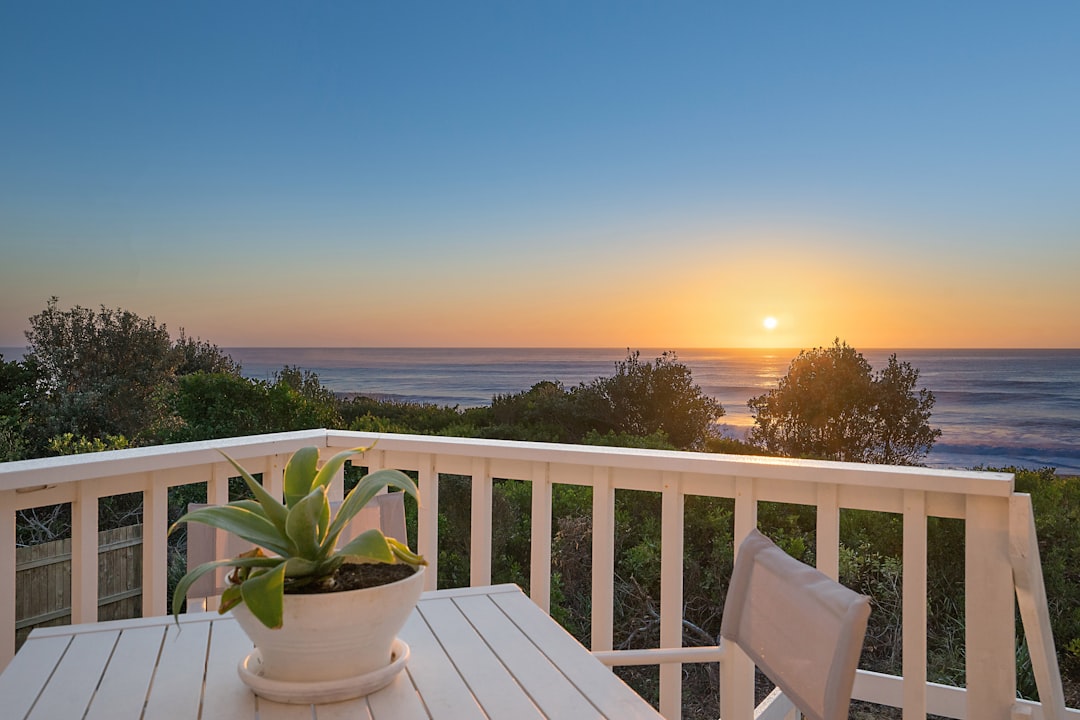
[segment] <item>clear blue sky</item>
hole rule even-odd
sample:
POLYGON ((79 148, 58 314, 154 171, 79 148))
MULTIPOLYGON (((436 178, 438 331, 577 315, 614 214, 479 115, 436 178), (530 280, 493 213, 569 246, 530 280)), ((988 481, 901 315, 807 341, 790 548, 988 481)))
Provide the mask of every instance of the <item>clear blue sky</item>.
POLYGON ((709 346, 818 346, 840 336, 856 347, 1080 346, 1080 2, 1003 3, 315 2, 0 2, 0 345, 21 345, 28 318, 58 294, 62 305, 124 307, 222 345, 709 346))

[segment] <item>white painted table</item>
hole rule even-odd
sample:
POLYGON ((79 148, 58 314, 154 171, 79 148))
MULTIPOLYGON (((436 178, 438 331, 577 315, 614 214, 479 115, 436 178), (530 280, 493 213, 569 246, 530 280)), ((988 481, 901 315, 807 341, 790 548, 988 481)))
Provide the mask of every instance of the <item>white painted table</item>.
POLYGON ((35 630, 0 677, 0 717, 63 720, 70 718, 121 720, 129 718, 164 719, 203 718, 282 720, 472 718, 523 720, 530 718, 570 718, 654 719, 660 715, 513 585, 425 592, 401 636, 412 648, 408 666, 389 686, 365 698, 326 705, 284 705, 257 698, 238 678, 236 666, 253 647, 231 616, 206 613, 183 615, 179 629, 169 616, 35 630))

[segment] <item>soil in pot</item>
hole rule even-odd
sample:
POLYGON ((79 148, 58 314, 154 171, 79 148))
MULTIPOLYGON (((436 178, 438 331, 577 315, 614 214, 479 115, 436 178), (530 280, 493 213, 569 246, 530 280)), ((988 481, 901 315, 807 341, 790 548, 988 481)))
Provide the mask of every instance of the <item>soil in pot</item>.
POLYGON ((290 594, 311 594, 347 591, 375 587, 392 583, 410 577, 417 570, 413 566, 402 563, 393 564, 387 563, 344 563, 331 577, 319 582, 292 588, 286 586, 285 593, 290 594))

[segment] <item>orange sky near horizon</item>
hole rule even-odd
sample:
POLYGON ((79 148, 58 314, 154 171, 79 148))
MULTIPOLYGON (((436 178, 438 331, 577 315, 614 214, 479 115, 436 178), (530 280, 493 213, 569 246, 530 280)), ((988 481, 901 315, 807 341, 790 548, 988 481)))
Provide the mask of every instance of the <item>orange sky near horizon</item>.
POLYGON ((315 3, 300 7, 131 3, 109 6, 8 3, 2 11, 0 161, 0 346, 22 346, 29 319, 57 295, 62 306, 123 308, 221 346, 811 348, 842 340, 857 348, 1080 348, 1080 94, 1076 93, 1080 4, 1059 4, 1036 13, 1019 5, 972 4, 734 5, 599 4, 315 3))
POLYGON ((729 252, 694 245, 698 262, 657 254, 607 263, 584 261, 565 270, 534 264, 526 271, 513 253, 501 259, 452 257, 449 253, 422 267, 387 258, 383 269, 322 261, 318 256, 271 256, 243 263, 242 283, 235 279, 234 263, 203 269, 128 257, 131 266, 80 274, 73 264, 53 263, 40 278, 29 272, 0 288, 0 346, 21 346, 28 317, 44 309, 48 292, 60 296, 60 307, 120 307, 167 324, 174 335, 181 329, 223 347, 266 346, 333 347, 373 346, 490 347, 808 348, 829 345, 837 337, 857 348, 1080 348, 1080 285, 1071 282, 1072 266, 1043 262, 1026 270, 1020 263, 997 274, 1009 282, 991 282, 994 273, 962 272, 951 266, 922 266, 915 255, 888 263, 888 253, 867 252, 860 258, 845 256, 842 249, 800 251, 797 243, 781 250, 729 252), (776 317, 776 329, 765 329, 763 319, 776 317))

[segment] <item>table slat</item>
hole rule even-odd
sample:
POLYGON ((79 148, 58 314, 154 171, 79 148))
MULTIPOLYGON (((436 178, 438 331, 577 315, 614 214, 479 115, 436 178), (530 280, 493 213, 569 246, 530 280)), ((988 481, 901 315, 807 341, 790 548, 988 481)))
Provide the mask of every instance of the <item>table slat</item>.
MULTIPOLYGON (((372 720, 429 720, 429 715, 413 684, 408 672, 401 672, 387 688, 367 698, 372 720)), ((319 720, 324 720, 320 714, 319 720)), ((416 652, 409 647, 411 652, 416 652)))
POLYGON ((58 718, 81 718, 85 714, 119 636, 119 631, 74 636, 42 696, 29 715, 30 720, 54 720, 58 718))
POLYGON ((467 597, 457 599, 456 603, 516 679, 548 718, 602 718, 601 714, 560 669, 552 665, 549 659, 536 647, 489 597, 467 597))
POLYGON ((256 703, 259 720, 312 720, 313 716, 312 704, 286 704, 269 701, 263 698, 256 698, 256 703))
POLYGON ((319 706, 275 703, 255 696, 239 679, 236 665, 253 647, 233 617, 209 613, 181 617, 181 628, 166 616, 35 631, 0 677, 0 713, 5 718, 80 718, 106 720, 117 718, 231 720, 512 720, 569 719, 658 720, 658 714, 513 585, 424 593, 400 635, 412 650, 406 669, 387 687, 367 697, 319 706))
POLYGON ((237 665, 253 648, 253 644, 236 621, 229 615, 212 623, 210 635, 210 654, 208 659, 201 720, 241 720, 245 718, 255 718, 255 696, 238 678, 237 665))
POLYGON ((71 636, 40 639, 30 638, 14 657, 0 677, 0 696, 6 716, 14 718, 25 718, 49 680, 51 673, 66 652, 71 636))
POLYGON ((371 715, 366 697, 351 700, 323 705, 313 706, 313 717, 317 720, 371 720, 371 715))
POLYGON ((150 683, 166 631, 164 626, 159 623, 157 627, 138 627, 121 632, 87 716, 87 720, 114 720, 118 718, 138 718, 142 711, 150 683))
POLYGON ((469 689, 424 620, 417 613, 413 613, 400 634, 401 638, 410 645, 410 656, 406 671, 420 694, 431 718, 450 718, 465 720, 469 718, 487 719, 469 689))
POLYGON ((178 627, 171 623, 167 628, 160 658, 152 680, 144 720, 175 720, 179 718, 197 718, 205 672, 210 623, 191 623, 178 627))
MULTIPOLYGON (((436 635, 475 697, 489 717, 518 719, 541 718, 540 710, 521 689, 520 682, 500 661, 486 642, 460 610, 457 603, 471 601, 478 603, 490 614, 503 615, 488 598, 474 595, 461 597, 429 600, 418 605, 418 609, 430 627, 437 628, 436 635)), ((525 640, 513 625, 506 623, 511 633, 510 643, 525 640)), ((577 709, 585 711, 593 709, 585 703, 577 709)), ((587 718, 589 715, 572 715, 576 718, 587 718)))
POLYGON ((583 692, 605 717, 622 720, 657 720, 659 713, 608 668, 587 652, 583 652, 581 644, 522 593, 493 594, 492 599, 532 640, 561 672, 583 692))

